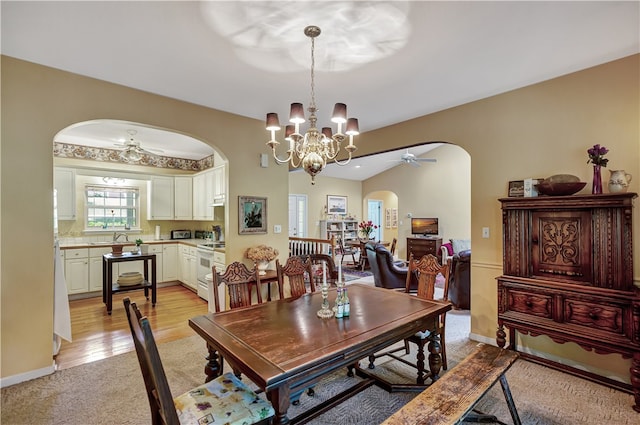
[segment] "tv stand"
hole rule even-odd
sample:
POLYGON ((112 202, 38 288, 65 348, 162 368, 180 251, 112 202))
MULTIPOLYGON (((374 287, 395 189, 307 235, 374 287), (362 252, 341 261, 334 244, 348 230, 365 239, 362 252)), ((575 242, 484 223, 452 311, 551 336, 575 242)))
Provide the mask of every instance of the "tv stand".
POLYGON ((415 235, 407 238, 407 259, 408 261, 412 253, 415 260, 425 255, 430 254, 436 256, 439 262, 442 263, 441 252, 442 238, 430 235, 415 235))

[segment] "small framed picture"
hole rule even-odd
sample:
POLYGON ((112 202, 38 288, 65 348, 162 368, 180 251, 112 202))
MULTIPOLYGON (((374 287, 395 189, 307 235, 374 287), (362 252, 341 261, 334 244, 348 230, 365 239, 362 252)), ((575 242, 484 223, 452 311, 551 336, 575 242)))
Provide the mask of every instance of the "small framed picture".
POLYGON ((524 197, 524 180, 518 180, 516 181, 509 181, 508 190, 508 196, 511 197, 524 197))
POLYGON ((327 213, 336 215, 347 215, 347 197, 345 196, 327 195, 327 213))
POLYGON ((239 196, 239 234, 267 234, 267 197, 239 196))

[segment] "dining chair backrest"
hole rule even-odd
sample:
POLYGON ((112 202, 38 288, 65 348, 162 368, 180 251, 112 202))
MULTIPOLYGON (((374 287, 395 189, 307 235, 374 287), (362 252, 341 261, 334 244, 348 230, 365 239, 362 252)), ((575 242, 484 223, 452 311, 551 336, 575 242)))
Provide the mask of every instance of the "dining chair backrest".
POLYGON ((338 272, 333 259, 330 255, 324 254, 311 254, 303 258, 310 263, 310 276, 314 276, 314 284, 319 288, 323 282, 323 277, 322 272, 323 264, 326 275, 326 279, 329 284, 337 282, 338 276, 338 272))
POLYGON ((442 274, 444 288, 443 299, 447 301, 448 295, 449 272, 450 270, 448 263, 442 265, 438 262, 437 258, 431 254, 427 254, 418 259, 414 259, 412 255, 410 256, 406 283, 406 292, 409 292, 412 275, 417 276, 418 287, 417 288, 417 296, 423 299, 431 300, 435 300, 435 286, 438 279, 438 275, 442 274))
POLYGON ((389 250, 392 256, 396 255, 395 254, 396 247, 397 243, 397 238, 393 238, 391 245, 389 250))
POLYGON ((135 303, 130 302, 129 298, 124 298, 125 310, 134 342, 136 352, 141 369, 151 409, 152 424, 162 424, 179 425, 179 421, 170 389, 147 317, 143 317, 135 303))
POLYGON ((227 286, 229 297, 229 305, 230 309, 250 306, 252 303, 252 287, 256 286, 257 302, 261 304, 262 300, 260 288, 260 276, 257 267, 250 271, 245 264, 237 261, 228 265, 223 274, 219 273, 213 265, 212 270, 212 280, 211 282, 215 308, 215 312, 221 311, 219 303, 219 285, 224 282, 227 286))
POLYGON ((312 273, 310 260, 304 261, 303 257, 297 256, 290 256, 286 261, 284 265, 280 264, 279 260, 276 260, 276 267, 280 299, 284 299, 284 294, 285 276, 289 284, 291 297, 298 297, 307 293, 307 282, 311 292, 316 292, 314 279, 310 278, 312 273))

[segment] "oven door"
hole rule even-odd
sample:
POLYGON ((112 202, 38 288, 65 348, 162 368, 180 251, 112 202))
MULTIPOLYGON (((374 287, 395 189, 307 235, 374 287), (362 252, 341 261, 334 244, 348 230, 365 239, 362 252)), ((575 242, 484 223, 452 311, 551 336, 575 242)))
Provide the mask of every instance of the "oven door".
POLYGON ((197 248, 197 292, 200 297, 208 301, 208 293, 206 276, 211 274, 212 272, 214 254, 213 251, 207 249, 197 248))

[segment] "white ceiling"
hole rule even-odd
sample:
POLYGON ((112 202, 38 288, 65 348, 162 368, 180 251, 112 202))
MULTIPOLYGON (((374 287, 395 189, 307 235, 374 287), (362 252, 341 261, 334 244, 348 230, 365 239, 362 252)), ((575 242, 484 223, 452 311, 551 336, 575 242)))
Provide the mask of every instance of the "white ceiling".
MULTIPOLYGON (((535 2, 319 2, 203 2, 181 1, 103 2, 1 1, 2 54, 245 116, 263 120, 267 112, 277 112, 283 125, 291 102, 301 102, 307 107, 310 99, 310 43, 302 28, 313 23, 324 30, 316 40, 316 99, 319 112, 319 126, 324 126, 335 102, 347 103, 350 115, 359 118, 360 130, 364 132, 553 78, 640 52, 640 1, 535 2)), ((154 141, 140 138, 142 146, 153 147, 154 141)), ((263 144, 256 144, 256 152, 267 152, 263 144)))

